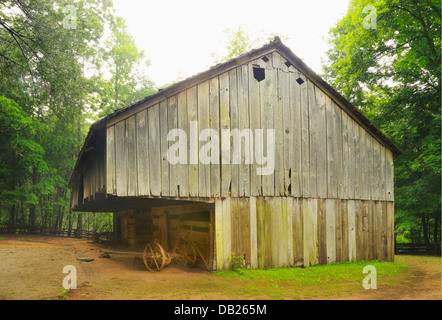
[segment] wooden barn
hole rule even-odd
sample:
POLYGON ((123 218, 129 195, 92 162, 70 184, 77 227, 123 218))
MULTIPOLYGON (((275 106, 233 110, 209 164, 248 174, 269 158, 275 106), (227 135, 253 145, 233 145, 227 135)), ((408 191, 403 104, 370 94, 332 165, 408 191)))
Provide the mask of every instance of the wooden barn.
POLYGON ((185 228, 207 260, 210 269, 221 270, 231 267, 231 256, 242 256, 245 267, 258 268, 313 265, 355 260, 393 260, 394 244, 394 203, 393 158, 402 152, 358 110, 300 60, 278 37, 269 44, 170 86, 138 102, 114 112, 91 126, 71 177, 70 186, 73 190, 72 209, 77 211, 114 212, 114 232, 119 241, 133 247, 141 247, 154 239, 168 251, 177 240, 179 228, 185 228))

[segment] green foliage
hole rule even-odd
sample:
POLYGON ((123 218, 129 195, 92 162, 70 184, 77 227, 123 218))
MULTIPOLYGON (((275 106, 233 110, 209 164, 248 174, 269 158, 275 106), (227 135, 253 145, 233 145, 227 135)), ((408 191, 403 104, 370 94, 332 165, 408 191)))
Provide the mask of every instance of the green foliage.
POLYGON ((220 56, 212 52, 212 58, 215 64, 227 61, 247 52, 257 47, 259 47, 272 40, 277 36, 284 40, 288 38, 277 33, 271 33, 261 30, 260 32, 261 36, 253 36, 248 33, 240 26, 235 31, 230 28, 225 29, 224 33, 226 37, 226 42, 225 46, 226 50, 226 53, 220 56))
POLYGON ((231 263, 232 270, 237 273, 242 274, 245 269, 245 268, 244 264, 245 260, 243 255, 238 255, 233 252, 232 252, 228 259, 231 263))
MULTIPOLYGON (((115 17, 111 0, 37 0, 29 1, 8 0, 0 2, 0 214, 0 223, 30 223, 39 226, 72 227, 80 215, 70 212, 71 191, 67 185, 78 154, 90 125, 96 118, 145 97, 152 92, 153 84, 140 69, 141 65, 148 62, 143 52, 138 49, 122 18, 115 17), (65 23, 72 13, 76 16, 74 28, 66 28, 65 23)), ((113 223, 108 214, 85 215, 83 222, 84 228, 104 229, 113 223)))
MULTIPOLYGON (((325 78, 348 99, 361 109, 367 116, 373 122, 403 150, 405 154, 395 158, 395 198, 396 204, 395 223, 397 229, 414 230, 414 241, 429 241, 432 236, 429 231, 431 226, 437 230, 433 233, 437 236, 440 225, 441 185, 440 175, 441 165, 441 97, 440 78, 441 56, 441 5, 439 1, 385 0, 370 1, 366 0, 356 1, 350 2, 347 14, 330 30, 329 37, 330 48, 324 67, 325 78), (364 13, 364 8, 369 5, 375 6, 377 24, 375 29, 365 29, 363 22, 368 13, 364 13)), ((440 241, 440 237, 433 237, 433 241, 440 241)))

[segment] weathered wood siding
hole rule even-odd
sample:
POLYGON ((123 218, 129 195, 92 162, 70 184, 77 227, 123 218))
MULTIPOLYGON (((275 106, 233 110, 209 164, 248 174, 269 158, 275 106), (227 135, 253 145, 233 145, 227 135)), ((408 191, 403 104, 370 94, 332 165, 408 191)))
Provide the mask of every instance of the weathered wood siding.
POLYGON ((230 256, 243 256, 246 267, 259 268, 298 266, 308 266, 347 261, 374 260, 393 261, 393 233, 394 207, 393 202, 365 200, 315 199, 298 199, 290 197, 249 197, 251 198, 220 199, 215 202, 215 220, 216 264, 218 270, 230 268, 230 256))
MULTIPOLYGON (((136 113, 124 114, 108 123, 106 143, 106 192, 111 195, 182 198, 207 198, 263 196, 291 196, 299 198, 357 200, 382 200, 393 201, 393 156, 391 151, 384 146, 327 94, 275 51, 266 55, 267 61, 260 59, 238 66, 165 99, 146 106, 136 113), (169 163, 167 156, 168 149, 177 141, 168 141, 167 134, 173 129, 182 129, 187 135, 186 163, 173 165, 169 163), (272 175, 256 175, 256 169, 262 167, 255 156, 255 151, 266 156, 267 129, 275 129, 275 167, 272 175), (208 139, 200 138, 200 133, 207 129, 215 130, 220 138, 210 141, 218 149, 210 164, 199 161, 199 154, 207 152, 208 139), (239 153, 230 135, 222 135, 222 129, 238 130, 242 141, 239 153), (265 69, 265 80, 257 81, 254 77, 254 66, 265 69), (257 140, 264 140, 264 150, 257 149, 257 140), (245 149, 245 140, 250 141, 250 149, 245 149), (262 138, 255 129, 264 129, 262 138), (195 148, 190 148, 190 139, 194 139, 195 148), (298 84, 297 79, 303 79, 303 84, 298 84), (191 124, 197 120, 197 127, 191 124)), ((85 197, 92 195, 97 188, 97 177, 101 188, 103 181, 101 176, 92 177, 87 171, 85 175, 85 197)))
MULTIPOLYGON (((93 199, 97 193, 104 192, 106 187, 105 156, 105 145, 101 143, 97 143, 94 149, 90 151, 90 154, 88 155, 87 164, 84 168, 84 172, 82 173, 83 179, 82 183, 83 199, 79 200, 93 199)), ((77 200, 79 195, 80 190, 75 189, 74 194, 74 202, 76 204, 75 200, 77 200)))

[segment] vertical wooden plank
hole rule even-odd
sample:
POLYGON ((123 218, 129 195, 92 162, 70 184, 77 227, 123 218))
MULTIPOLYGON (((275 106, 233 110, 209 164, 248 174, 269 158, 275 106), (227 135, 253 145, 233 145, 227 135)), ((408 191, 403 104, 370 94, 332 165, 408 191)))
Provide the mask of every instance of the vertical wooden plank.
MULTIPOLYGON (((234 70, 229 71, 229 89, 230 100, 229 98, 230 106, 230 130, 239 129, 239 121, 238 98, 238 82, 236 69, 232 69, 234 70)), ((233 163, 232 154, 232 148, 231 150, 231 157, 232 161, 231 170, 231 182, 230 189, 232 197, 237 197, 240 195, 239 188, 239 184, 240 168, 238 164, 233 163)), ((229 142, 230 144, 230 137, 229 142)))
POLYGON ((287 241, 289 233, 288 230, 288 225, 289 227, 287 216, 287 198, 281 197, 280 207, 281 206, 279 223, 280 233, 278 240, 279 242, 278 249, 279 247, 279 265, 285 267, 289 266, 288 259, 288 241, 287 241))
POLYGON ((116 168, 115 163, 116 158, 115 149, 115 126, 112 126, 106 129, 106 194, 116 194, 115 176, 116 172, 115 173, 116 168))
POLYGON ((220 114, 221 136, 221 196, 225 197, 229 196, 230 192, 231 178, 231 167, 230 124, 230 107, 229 98, 230 92, 229 79, 229 75, 227 71, 219 76, 220 96, 220 114))
POLYGON ((324 199, 318 199, 318 230, 319 258, 319 264, 327 264, 327 230, 326 207, 326 200, 324 199))
POLYGON ((244 144, 241 148, 241 158, 239 182, 239 188, 240 196, 250 196, 250 165, 253 161, 253 156, 254 152, 253 145, 253 135, 250 134, 250 117, 249 113, 248 70, 248 65, 243 65, 237 68, 238 90, 238 99, 239 121, 239 128, 241 132, 247 130, 249 134, 248 135, 249 145, 244 144))
POLYGON ((354 153, 354 190, 355 194, 354 195, 355 199, 361 199, 361 195, 360 180, 361 176, 360 163, 360 129, 361 129, 359 125, 356 121, 353 121, 353 131, 354 135, 353 137, 354 149, 353 147, 354 153))
POLYGON ((342 115, 344 112, 339 106, 332 101, 332 103, 334 114, 334 139, 333 137, 334 145, 334 165, 333 167, 335 171, 332 178, 336 180, 337 188, 336 193, 336 197, 342 199, 340 195, 343 195, 344 186, 343 169, 342 165, 343 149, 343 145, 342 138, 343 140, 342 127, 342 115))
POLYGON ((348 205, 347 200, 339 200, 340 204, 341 222, 342 233, 341 231, 342 236, 341 255, 341 261, 349 261, 349 231, 348 226, 349 228, 348 219, 348 205))
POLYGON ((347 202, 348 216, 348 230, 349 252, 349 260, 352 261, 356 261, 357 256, 356 253, 356 212, 355 201, 353 200, 348 200, 347 202))
POLYGON ((161 180, 160 151, 160 128, 159 105, 157 104, 148 109, 148 122, 149 154, 149 165, 151 181, 150 186, 151 190, 150 194, 154 196, 159 196, 161 193, 161 180))
POLYGON ((310 247, 311 253, 309 254, 310 264, 311 265, 317 265, 318 263, 319 254, 318 239, 318 234, 317 230, 318 226, 318 219, 317 221, 318 213, 317 215, 318 209, 318 199, 309 199, 310 207, 311 207, 312 219, 312 241, 310 245, 310 247))
POLYGON ((309 114, 309 99, 307 79, 301 74, 299 74, 300 78, 305 82, 301 86, 301 139, 302 137, 301 146, 301 153, 302 157, 301 161, 302 165, 302 191, 303 197, 310 197, 315 193, 310 191, 310 176, 309 178, 310 170, 310 141, 309 114))
MULTIPOLYGON (((177 100, 177 96, 173 96, 168 99, 167 113, 168 121, 168 132, 175 129, 178 129, 178 123, 177 100)), ((178 194, 178 177, 179 175, 178 164, 173 164, 169 162, 169 195, 175 198, 178 194)), ((169 148, 177 142, 175 141, 168 141, 168 146, 169 148)))
POLYGON ((393 201, 394 199, 394 167, 393 156, 392 152, 388 149, 385 150, 386 153, 385 162, 385 177, 386 191, 385 189, 386 196, 386 200, 389 201, 393 201))
POLYGON ((367 242, 368 256, 368 260, 373 260, 374 258, 374 240, 373 242, 374 237, 374 233, 373 212, 373 201, 369 200, 367 200, 367 207, 368 207, 367 211, 368 217, 367 221, 368 227, 368 237, 367 242))
POLYGON ((358 200, 355 201, 356 206, 355 210, 356 216, 356 256, 357 261, 360 261, 364 259, 364 255, 363 257, 364 251, 363 240, 362 221, 363 219, 364 209, 362 201, 358 200))
POLYGON ((250 205, 249 198, 241 198, 239 204, 240 222, 242 229, 240 233, 241 237, 241 248, 244 255, 245 264, 248 269, 251 265, 251 232, 250 209, 250 205))
POLYGON ((381 177, 381 165, 380 167, 381 161, 381 156, 380 154, 381 150, 381 146, 377 141, 373 140, 373 165, 374 175, 372 183, 373 200, 378 200, 380 199, 380 195, 381 183, 380 185, 381 177))
POLYGON ((215 222, 215 206, 211 206, 213 207, 210 210, 210 214, 209 235, 209 263, 208 261, 209 269, 210 271, 214 271, 217 270, 216 267, 216 246, 215 239, 216 241, 215 222))
POLYGON ((137 193, 141 196, 145 196, 149 195, 150 188, 149 165, 149 159, 148 140, 147 117, 147 110, 144 110, 136 114, 136 121, 137 153, 137 166, 138 188, 137 193))
POLYGON ((270 215, 271 223, 270 227, 271 231, 271 267, 281 267, 279 259, 280 250, 279 245, 281 226, 280 227, 281 205, 281 199, 278 197, 274 197, 267 200, 270 202, 271 210, 271 217, 270 215))
POLYGON ((126 121, 121 121, 115 124, 115 137, 116 145, 115 143, 116 151, 116 190, 118 196, 127 196, 127 148, 126 125, 126 121))
POLYGON ((317 109, 317 165, 316 177, 317 197, 320 198, 326 198, 328 194, 327 185, 327 134, 326 111, 326 97, 324 92, 318 88, 315 89, 315 94, 317 109))
POLYGON ((349 172, 349 144, 348 125, 349 117, 347 113, 343 111, 342 114, 342 120, 341 124, 342 134, 342 156, 341 167, 342 177, 339 179, 342 179, 342 188, 339 189, 340 192, 338 196, 342 199, 350 199, 349 172))
MULTIPOLYGON (((210 129, 215 130, 218 134, 218 138, 220 131, 220 104, 219 106, 220 99, 219 95, 220 93, 219 84, 219 80, 217 76, 209 80, 209 121, 210 129)), ((212 139, 211 142, 218 153, 217 158, 213 157, 213 161, 210 165, 210 195, 213 197, 217 197, 221 195, 221 183, 220 179, 221 175, 220 166, 221 160, 220 145, 219 140, 215 142, 216 139, 212 139)), ((212 150, 213 153, 215 150, 212 150)))
POLYGON ((380 178, 379 185, 379 199, 383 201, 387 200, 386 183, 386 170, 387 172, 386 165, 386 149, 383 145, 380 148, 380 171, 379 180, 380 178))
POLYGON ((265 268, 269 268, 273 266, 272 261, 273 255, 272 248, 273 250, 272 241, 272 230, 271 228, 272 220, 273 198, 266 197, 263 205, 264 211, 264 243, 265 247, 264 266, 265 268))
POLYGON ((304 228, 303 232, 304 236, 304 266, 312 266, 318 264, 318 257, 319 253, 317 243, 317 199, 303 199, 303 208, 304 228))
MULTIPOLYGON (((259 82, 260 102, 261 126, 263 130, 263 152, 267 157, 271 156, 275 157, 275 149, 272 149, 273 154, 271 155, 267 154, 268 131, 269 130, 275 130, 274 119, 274 112, 276 97, 276 87, 277 83, 276 72, 272 67, 272 59, 271 55, 267 55, 269 60, 266 65, 265 75, 265 79, 259 82)), ((263 196, 271 196, 275 195, 275 175, 274 173, 270 175, 263 175, 261 178, 262 182, 263 196)), ((276 142, 276 136, 275 138, 275 144, 276 142)))
POLYGON ((128 164, 128 196, 136 196, 138 187, 137 186, 137 166, 136 133, 135 114, 126 120, 127 124, 126 128, 127 132, 128 139, 127 144, 128 142, 128 161, 127 166, 128 164))
MULTIPOLYGON (((183 91, 178 94, 177 101, 178 123, 178 128, 182 130, 189 136, 189 127, 187 107, 187 91, 183 91)), ((185 164, 182 163, 178 165, 178 189, 179 191, 178 196, 183 197, 188 197, 189 193, 189 165, 188 167, 189 160, 189 156, 187 153, 186 162, 185 164)), ((186 152, 188 152, 189 148, 188 146, 186 152)))
POLYGON ((387 237, 386 235, 387 242, 386 246, 387 254, 387 261, 392 262, 394 261, 394 202, 387 202, 387 237))
POLYGON ((290 166, 291 170, 290 174, 291 178, 291 195, 295 197, 302 197, 302 182, 303 178, 302 171, 302 145, 301 122, 301 85, 295 80, 299 78, 299 74, 296 69, 295 71, 289 73, 290 105, 290 117, 291 121, 290 126, 289 157, 292 161, 290 166))
POLYGON ((223 228, 224 230, 223 221, 223 200, 219 199, 216 199, 215 204, 215 234, 216 256, 216 266, 217 270, 224 270, 224 239, 223 228))
POLYGON ((374 199, 374 189, 373 191, 375 177, 374 168, 373 155, 374 157, 374 149, 373 151, 374 146, 373 144, 374 140, 371 136, 371 135, 367 134, 367 171, 367 182, 366 180, 368 190, 368 194, 367 194, 370 200, 374 199))
POLYGON ((169 143, 167 137, 169 131, 168 114, 168 104, 166 99, 159 104, 159 110, 160 134, 160 138, 157 142, 160 146, 160 150, 161 184, 161 196, 170 196, 170 187, 169 183, 170 179, 169 170, 170 164, 168 158, 169 143))
POLYGON ((356 146, 355 139, 354 122, 351 117, 348 117, 347 127, 348 131, 348 185, 348 189, 349 199, 355 199, 355 155, 356 157, 355 146, 356 146))
POLYGON ((284 62, 281 65, 281 70, 278 70, 278 78, 280 94, 280 102, 282 105, 282 130, 284 138, 283 139, 283 153, 284 191, 284 195, 291 195, 291 191, 292 185, 291 178, 293 169, 291 167, 292 163, 292 159, 290 157, 290 146, 293 140, 292 115, 290 101, 290 78, 289 69, 285 63, 284 64, 285 60, 281 60, 284 62))
MULTIPOLYGON (((249 110, 250 128, 256 139, 256 133, 261 127, 261 122, 260 93, 260 88, 259 83, 254 77, 253 70, 253 66, 257 64, 257 61, 253 61, 248 64, 249 106, 249 110)), ((261 175, 257 175, 257 168, 261 167, 255 162, 254 153, 262 155, 263 154, 262 145, 261 143, 257 144, 255 139, 254 143, 255 145, 251 153, 252 157, 252 163, 250 167, 250 194, 254 196, 258 196, 262 194, 261 189, 262 188, 261 175)))
POLYGON ((274 74, 275 93, 274 98, 274 106, 273 111, 274 111, 275 147, 275 170, 274 174, 275 184, 275 196, 284 196, 284 130, 283 115, 282 90, 281 88, 283 80, 281 75, 282 71, 282 66, 281 56, 277 52, 273 52, 272 55, 273 66, 272 70, 272 74, 274 74))
POLYGON ((381 257, 382 261, 388 261, 387 242, 387 230, 388 226, 387 207, 387 202, 383 201, 381 201, 381 215, 380 219, 381 227, 381 245, 380 249, 381 253, 381 257))
MULTIPOLYGON (((198 135, 200 135, 201 131, 208 129, 210 124, 209 113, 209 84, 208 80, 198 84, 198 135)), ((199 197, 209 197, 211 193, 210 186, 210 165, 202 163, 201 159, 208 156, 200 151, 204 149, 201 147, 211 142, 209 141, 199 141, 199 148, 200 152, 199 156, 200 161, 199 162, 199 197)))
POLYGON ((368 201, 364 201, 362 200, 363 209, 362 224, 362 246, 363 248, 362 259, 368 261, 369 259, 369 208, 368 201))
POLYGON ((360 199, 365 200, 369 200, 368 194, 367 181, 368 166, 367 161, 367 134, 368 134, 365 129, 361 128, 360 129, 360 159, 359 176, 360 198, 360 199))
POLYGON ((337 200, 331 199, 326 199, 326 242, 327 262, 328 264, 336 262, 336 212, 335 201, 337 200))
POLYGON ((265 267, 265 262, 264 258, 266 254, 265 249, 266 251, 265 244, 265 238, 264 229, 265 225, 264 218, 264 201, 262 197, 258 197, 256 200, 256 206, 257 228, 257 257, 258 267, 262 269, 265 267))
POLYGON ((189 133, 188 137, 189 149, 189 170, 188 174, 189 178, 189 191, 189 196, 194 197, 198 197, 199 181, 199 175, 198 168, 199 170, 198 159, 199 159, 198 155, 199 151, 198 130, 197 123, 198 119, 197 92, 197 87, 195 86, 188 89, 186 93, 187 95, 187 109, 188 113, 189 133))
POLYGON ((290 196, 285 199, 287 204, 286 212, 287 220, 286 225, 287 223, 287 263, 289 267, 294 266, 294 256, 293 243, 294 245, 293 236, 294 236, 293 229, 293 203, 294 199, 290 196))
POLYGON ((303 238, 304 240, 303 231, 303 217, 302 204, 303 200, 298 198, 299 199, 293 199, 292 213, 293 229, 293 242, 294 266, 300 266, 304 264, 303 260, 304 256, 303 249, 304 249, 303 238))
POLYGON ((230 216, 230 251, 232 255, 236 256, 240 256, 243 252, 240 252, 240 233, 241 227, 239 219, 240 217, 238 202, 239 198, 230 198, 229 214, 230 216))
POLYGON ((328 198, 337 198, 338 192, 338 184, 340 177, 338 174, 338 169, 337 165, 339 164, 336 158, 338 154, 337 135, 336 131, 337 125, 337 117, 335 108, 333 103, 329 97, 327 97, 326 102, 326 119, 327 141, 326 145, 327 155, 327 186, 328 198))
POLYGON ((309 177, 309 189, 311 197, 318 197, 317 186, 317 172, 319 153, 320 146, 319 143, 319 118, 320 114, 316 99, 315 89, 319 90, 315 86, 311 81, 307 79, 308 91, 308 97, 309 119, 309 143, 310 141, 309 150, 310 154, 309 177))
POLYGON ((251 196, 249 200, 249 208, 250 230, 250 265, 252 269, 258 268, 258 250, 257 237, 258 233, 257 224, 257 201, 256 197, 251 196))
POLYGON ((222 201, 223 226, 223 263, 223 269, 230 269, 231 263, 229 259, 228 259, 232 252, 231 245, 231 215, 230 217, 231 211, 231 198, 227 198, 222 201))
POLYGON ((342 223, 342 222, 341 199, 336 199, 335 202, 335 211, 336 217, 335 215, 336 220, 335 223, 336 235, 335 233, 336 241, 336 262, 341 262, 346 260, 343 257, 343 247, 342 249, 343 244, 342 237, 343 239, 342 232, 343 234, 342 223))

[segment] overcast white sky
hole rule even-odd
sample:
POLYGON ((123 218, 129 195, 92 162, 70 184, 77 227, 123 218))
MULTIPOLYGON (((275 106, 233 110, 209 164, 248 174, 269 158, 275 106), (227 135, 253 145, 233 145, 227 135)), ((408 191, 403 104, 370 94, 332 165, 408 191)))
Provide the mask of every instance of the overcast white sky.
POLYGON ((328 48, 325 39, 330 28, 346 13, 349 0, 253 0, 224 0, 220 1, 204 0, 113 0, 117 15, 124 18, 140 49, 144 50, 151 63, 148 71, 151 79, 160 86, 177 79, 180 75, 185 78, 207 69, 213 64, 211 53, 217 53, 225 47, 223 31, 228 27, 235 30, 240 26, 249 33, 253 34, 263 30, 268 33, 279 33, 288 38, 284 43, 300 58, 317 73, 321 73, 321 59, 328 48))

